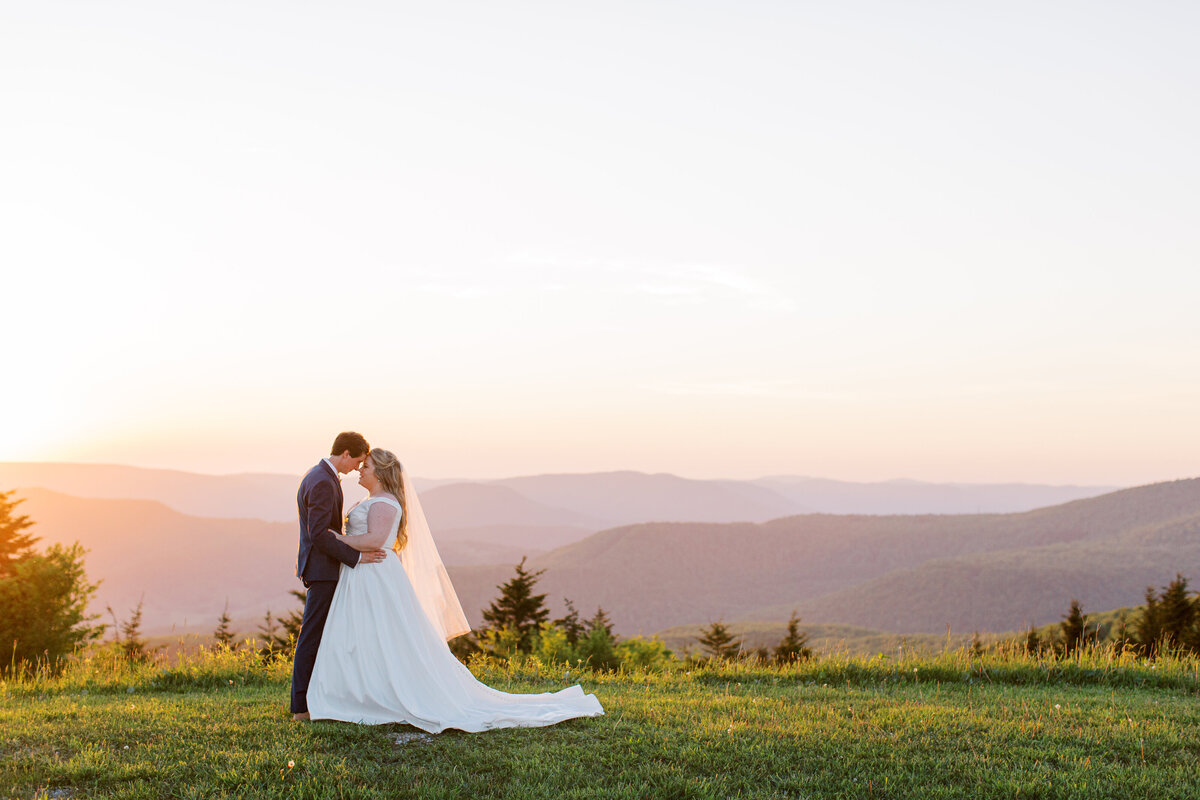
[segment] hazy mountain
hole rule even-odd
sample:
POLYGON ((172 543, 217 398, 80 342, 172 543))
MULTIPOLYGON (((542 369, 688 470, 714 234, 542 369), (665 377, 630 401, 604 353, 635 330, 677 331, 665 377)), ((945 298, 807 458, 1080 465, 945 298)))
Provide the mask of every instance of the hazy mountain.
MULTIPOLYGON (((1070 599, 1079 599, 1085 608, 1102 609, 1129 605, 1141 598, 1147 585, 1159 586, 1179 572, 1195 579, 1200 573, 1200 513, 1167 522, 1136 527, 1112 535, 1096 530, 1095 538, 935 560, 910 569, 898 570, 862 584, 797 604, 801 614, 814 619, 883 628, 892 631, 926 631, 949 624, 955 630, 1004 631, 1055 622, 1066 612, 1070 599)), ((746 619, 779 619, 791 608, 779 605, 747 613, 746 619)))
MULTIPOLYGON (((115 465, 29 462, 0 462, 0 489, 42 488, 81 498, 141 499, 157 501, 181 513, 212 518, 242 518, 295 523, 297 518, 296 493, 301 475, 259 474, 208 475, 175 470, 151 469, 115 465)), ((366 494, 357 484, 357 473, 352 473, 342 481, 348 507, 366 494)), ((439 483, 418 478, 414 481, 421 492, 439 483)))
MULTIPOLYGON (((1023 513, 901 516, 802 514, 761 522, 657 522, 623 526, 590 534, 578 523, 601 497, 587 487, 600 485, 636 501, 624 510, 647 500, 642 479, 670 488, 676 504, 702 489, 733 508, 767 507, 765 496, 726 481, 692 482, 620 472, 610 483, 589 484, 578 476, 551 476, 488 484, 449 484, 426 491, 431 518, 469 524, 496 514, 517 516, 529 523, 434 528, 469 617, 475 622, 522 555, 531 554, 530 567, 546 570, 540 585, 557 613, 565 595, 587 615, 603 604, 624 635, 723 619, 783 620, 794 606, 812 623, 844 623, 890 631, 943 632, 947 621, 960 630, 1011 630, 1058 619, 1072 596, 1094 609, 1136 604, 1146 584, 1162 585, 1177 571, 1200 577, 1200 479, 1155 484, 1023 513)), ((299 585, 292 575, 296 543, 295 522, 205 518, 181 513, 151 500, 81 499, 41 489, 26 489, 22 510, 38 522, 34 532, 48 542, 80 540, 89 550, 88 575, 105 580, 100 598, 125 614, 144 591, 148 626, 216 619, 228 596, 234 617, 258 617, 268 606, 280 612, 294 605, 286 592, 299 585)), ((695 511, 717 515, 719 506, 695 504, 695 511)), ((95 490, 119 490, 97 481, 95 490)))
MULTIPOLYGON (((612 529, 531 559, 530 567, 546 570, 539 587, 559 609, 563 595, 587 612, 603 604, 623 633, 652 632, 676 625, 721 619, 785 619, 794 606, 811 622, 841 622, 892 631, 943 631, 947 622, 966 629, 1010 630, 1059 618, 1072 595, 1097 608, 1136 603, 1146 583, 1162 583, 1178 570, 1200 576, 1200 559, 1194 555, 1192 517, 1200 514, 1200 479, 1141 487, 1020 514, 991 515, 867 516, 802 515, 760 524, 651 523, 612 529)), ((451 570, 469 616, 478 620, 478 610, 495 595, 494 586, 512 575, 512 567, 465 567, 451 570)))
POLYGON ((945 514, 1012 513, 1054 505, 1115 491, 1120 487, 1096 486, 1053 486, 1030 484, 983 484, 931 483, 907 480, 865 483, 845 482, 825 479, 780 476, 760 479, 754 482, 814 512, 840 514, 945 514))
MULTIPOLYGON (((443 552, 444 560, 450 561, 443 550, 452 545, 462 546, 474 541, 491 547, 510 547, 517 556, 512 563, 519 561, 521 555, 530 555, 554 549, 584 539, 594 531, 589 529, 570 526, 517 526, 494 525, 471 528, 437 529, 435 538, 443 552)), ((468 562, 460 561, 455 563, 489 563, 493 564, 508 563, 508 558, 484 561, 473 558, 468 562)))
POLYGON ((575 511, 552 507, 530 499, 513 489, 502 485, 478 483, 458 483, 440 486, 420 493, 421 504, 432 530, 488 527, 497 525, 547 527, 571 526, 594 531, 606 527, 602 520, 585 515, 575 511))
POLYGON ((513 489, 532 500, 551 506, 571 510, 614 525, 661 520, 714 521, 761 521, 805 510, 770 489, 748 482, 713 480, 694 480, 663 473, 649 474, 631 471, 603 473, 545 475, 511 478, 490 482, 513 489))
POLYGON ((215 623, 228 598, 233 617, 260 617, 268 607, 280 612, 289 609, 296 603, 286 592, 301 585, 294 575, 297 533, 295 524, 248 520, 209 519, 183 515, 157 502, 141 500, 77 498, 41 489, 19 491, 26 500, 18 509, 36 522, 30 532, 42 539, 37 546, 78 541, 88 550, 84 566, 91 581, 102 580, 92 609, 101 611, 109 604, 123 619, 144 595, 144 626, 149 631, 184 623, 215 623))
MULTIPOLYGON (((24 489, 17 493, 26 500, 18 509, 36 522, 31 532, 42 539, 37 546, 78 541, 89 551, 84 564, 91 581, 103 580, 92 609, 100 611, 110 604, 123 619, 143 595, 146 630, 160 630, 174 625, 202 631, 214 626, 228 597, 233 618, 261 620, 264 610, 287 611, 296 605, 288 590, 302 588, 294 573, 297 543, 296 522, 279 523, 250 519, 217 519, 184 515, 156 501, 75 497, 42 489, 24 489)), ((528 552, 540 552, 528 545, 545 539, 550 547, 587 533, 571 527, 520 530, 508 536, 504 530, 470 529, 437 536, 440 551, 447 564, 492 562, 515 563, 528 552), (505 538, 517 539, 519 544, 505 544, 505 538)))
MULTIPOLYGON (((414 479, 434 528, 527 526, 544 527, 571 526, 592 531, 612 526, 654 521, 734 522, 761 521, 808 512, 869 514, 999 512, 1020 511, 1106 492, 1106 487, 938 484, 903 481, 864 484, 782 476, 753 481, 693 480, 667 474, 624 472, 533 476, 490 481, 414 479)), ((260 474, 206 475, 180 471, 93 464, 0 462, 0 488, 44 488, 77 497, 153 499, 185 514, 216 518, 252 518, 284 522, 296 519, 295 494, 300 475, 260 474)), ((343 481, 347 509, 365 495, 353 473, 343 481)))

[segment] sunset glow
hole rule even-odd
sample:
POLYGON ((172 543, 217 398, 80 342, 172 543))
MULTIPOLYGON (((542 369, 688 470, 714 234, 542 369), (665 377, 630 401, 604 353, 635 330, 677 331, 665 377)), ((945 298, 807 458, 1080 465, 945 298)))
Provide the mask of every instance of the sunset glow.
POLYGON ((0 206, 6 376, 0 398, 0 461, 90 461, 220 472, 302 472, 344 428, 397 451, 422 476, 473 477, 627 469, 729 478, 791 473, 858 480, 1016 481, 1126 485, 1200 475, 1200 239, 1197 7, 1177 3, 839 4, 750 3, 569 5, 349 3, 66 4, 54 1, 9 7, 0 26, 0 91, 8 120, 0 129, 0 206))

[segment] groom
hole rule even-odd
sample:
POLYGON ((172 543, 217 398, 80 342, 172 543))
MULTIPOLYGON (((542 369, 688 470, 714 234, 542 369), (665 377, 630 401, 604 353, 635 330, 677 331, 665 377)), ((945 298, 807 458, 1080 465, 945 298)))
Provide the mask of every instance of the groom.
POLYGON ((386 554, 381 550, 360 553, 334 537, 343 530, 343 495, 338 476, 360 468, 369 452, 369 446, 363 435, 353 432, 342 432, 336 437, 329 456, 310 469, 301 481, 297 495, 300 529, 297 575, 303 582, 307 590, 304 612, 295 652, 290 707, 294 720, 308 720, 307 690, 326 620, 339 576, 340 562, 352 568, 359 564, 381 562, 386 554))

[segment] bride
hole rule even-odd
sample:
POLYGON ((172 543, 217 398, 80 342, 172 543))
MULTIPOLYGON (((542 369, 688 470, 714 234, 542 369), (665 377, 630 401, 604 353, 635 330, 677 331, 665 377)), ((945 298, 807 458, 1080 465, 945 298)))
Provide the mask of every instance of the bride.
POLYGON ((576 685, 554 693, 508 694, 481 684, 451 652, 446 641, 470 630, 432 539, 412 483, 392 451, 371 449, 360 471, 359 482, 370 496, 353 508, 347 518, 347 534, 338 538, 358 551, 393 550, 382 562, 351 569, 342 566, 308 689, 308 707, 312 719, 326 719, 368 724, 407 723, 434 734, 451 727, 474 733, 494 728, 550 725, 570 718, 603 715, 599 701, 576 685))

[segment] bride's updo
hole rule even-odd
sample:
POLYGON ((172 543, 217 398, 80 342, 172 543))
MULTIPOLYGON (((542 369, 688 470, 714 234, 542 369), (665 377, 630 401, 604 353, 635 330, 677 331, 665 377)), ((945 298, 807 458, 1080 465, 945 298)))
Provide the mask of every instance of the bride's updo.
POLYGON ((397 534, 396 542, 393 549, 398 553, 403 549, 407 541, 407 529, 408 517, 403 483, 402 466, 395 454, 390 451, 380 448, 373 448, 369 453, 374 469, 375 476, 380 482, 383 489, 397 499, 401 505, 402 515, 401 521, 397 534))

